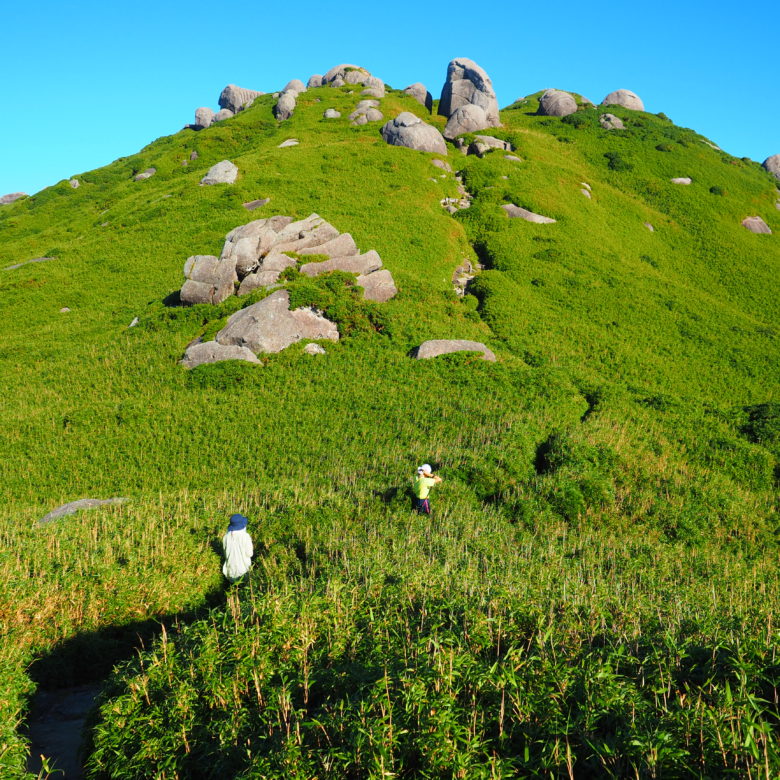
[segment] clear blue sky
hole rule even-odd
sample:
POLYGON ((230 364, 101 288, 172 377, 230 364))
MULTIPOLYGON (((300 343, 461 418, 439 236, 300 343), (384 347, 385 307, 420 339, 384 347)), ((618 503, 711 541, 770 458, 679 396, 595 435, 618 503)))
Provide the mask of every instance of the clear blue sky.
POLYGON ((744 6, 719 0, 640 3, 562 1, 534 4, 433 2, 347 3, 185 2, 178 0, 67 3, 42 0, 37 3, 6 3, 0 27, 3 61, 0 80, 5 111, 0 127, 0 195, 20 190, 31 194, 49 185, 133 153, 159 136, 175 133, 192 120, 197 106, 217 107, 217 96, 228 82, 270 93, 294 77, 304 80, 341 62, 360 64, 397 89, 419 80, 438 98, 450 58, 465 55, 482 65, 491 77, 502 108, 518 97, 550 86, 579 92, 598 103, 612 89, 629 88, 639 94, 650 112, 664 112, 678 124, 696 129, 733 155, 761 160, 780 151, 780 67, 777 50, 780 1, 763 0, 744 6))

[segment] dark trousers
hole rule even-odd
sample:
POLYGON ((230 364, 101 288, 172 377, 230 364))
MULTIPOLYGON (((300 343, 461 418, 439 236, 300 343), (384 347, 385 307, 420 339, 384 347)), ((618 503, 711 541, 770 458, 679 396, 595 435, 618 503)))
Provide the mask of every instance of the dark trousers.
POLYGON ((431 511, 428 498, 420 499, 422 498, 415 498, 415 508, 418 513, 423 514, 430 515, 431 511))

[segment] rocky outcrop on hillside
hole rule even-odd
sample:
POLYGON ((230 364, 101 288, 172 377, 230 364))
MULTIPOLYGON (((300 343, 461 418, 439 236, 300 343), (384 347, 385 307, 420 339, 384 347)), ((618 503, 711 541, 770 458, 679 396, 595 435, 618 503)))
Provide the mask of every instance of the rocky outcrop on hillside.
POLYGON ((619 89, 608 94, 602 102, 602 105, 608 106, 611 105, 618 105, 628 109, 641 111, 645 110, 643 102, 637 94, 629 90, 623 89, 619 89))
POLYGON ((762 164, 765 169, 776 178, 780 181, 780 154, 776 154, 767 158, 762 164))
POLYGON ((134 176, 134 181, 142 181, 152 177, 152 176, 156 174, 156 168, 151 167, 146 169, 142 172, 134 176))
POLYGON ((10 193, 0 196, 0 205, 6 205, 11 203, 19 199, 23 198, 28 197, 27 193, 21 192, 17 192, 15 193, 10 193))
POLYGON ((229 83, 221 92, 218 100, 218 104, 221 109, 229 109, 234 115, 249 106, 258 97, 265 93, 237 86, 229 83))
POLYGON ((423 83, 417 82, 403 89, 404 93, 413 97, 430 112, 432 109, 432 96, 423 83))
POLYGON ((445 131, 445 137, 454 137, 453 133, 456 125, 469 123, 473 128, 467 132, 472 132, 500 125, 498 103, 489 75, 478 65, 468 58, 455 58, 448 65, 446 81, 442 90, 438 113, 450 119, 459 109, 469 105, 476 106, 484 112, 484 119, 476 111, 469 111, 467 118, 461 115, 456 121, 449 132, 445 131), (485 123, 480 127, 473 125, 478 119, 485 123))
POLYGON ((555 89, 549 89, 540 97, 538 114, 545 116, 563 117, 577 112, 577 103, 574 97, 570 93, 555 89))
POLYGON ((621 119, 610 113, 605 113, 600 115, 599 120, 601 127, 608 130, 621 130, 625 129, 625 126, 621 119))
POLYGON ((348 116, 353 125, 363 125, 368 123, 381 120, 385 117, 378 108, 380 104, 377 99, 364 99, 358 103, 354 111, 348 116))
POLYGON ((434 127, 425 123, 417 116, 409 112, 403 112, 395 118, 387 122, 381 129, 382 136, 387 143, 391 145, 403 146, 409 148, 438 154, 447 155, 447 147, 441 133, 434 127))
POLYGON ((240 360, 261 365, 261 362, 249 348, 242 346, 221 344, 215 340, 207 342, 199 342, 188 346, 180 363, 186 368, 193 368, 199 365, 229 360, 240 360))
POLYGON ((464 351, 473 352, 481 352, 483 360, 494 362, 496 361, 496 356, 487 346, 480 342, 466 340, 448 339, 437 339, 425 341, 411 353, 417 359, 428 359, 445 354, 464 351))

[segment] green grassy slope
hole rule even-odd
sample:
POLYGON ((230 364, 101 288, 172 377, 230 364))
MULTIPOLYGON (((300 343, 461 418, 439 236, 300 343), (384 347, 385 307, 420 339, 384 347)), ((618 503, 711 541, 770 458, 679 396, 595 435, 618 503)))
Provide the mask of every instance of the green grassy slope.
MULTIPOLYGON (((199 132, 184 129, 110 165, 0 209, 0 268, 42 255, 56 259, 0 272, 0 375, 3 381, 2 472, 2 669, 8 690, 0 764, 6 774, 20 773, 26 744, 15 729, 33 681, 101 679, 156 618, 170 624, 221 602, 219 562, 212 545, 233 510, 249 514, 260 553, 253 587, 116 676, 94 737, 94 776, 186 775, 189 766, 225 754, 224 770, 251 776, 359 776, 390 771, 409 776, 502 776, 515 772, 688 773, 780 766, 771 736, 776 735, 777 486, 780 451, 778 289, 780 219, 774 181, 756 164, 730 157, 662 117, 616 109, 627 130, 603 131, 592 108, 564 120, 535 116, 537 95, 507 108, 494 135, 511 140, 522 163, 492 151, 483 158, 447 155, 474 198, 471 208, 448 216, 438 201, 458 195, 455 178, 432 166, 430 154, 385 145, 375 125, 353 128, 345 118, 358 99, 357 90, 324 88, 301 94, 293 119, 277 124, 267 95, 236 117, 199 132), (256 366, 228 363, 184 371, 176 364, 186 345, 247 301, 236 298, 218 307, 170 307, 189 254, 218 254, 230 228, 272 213, 303 218, 313 211, 379 254, 401 290, 395 300, 370 308, 377 329, 336 282, 345 339, 314 359, 296 345, 256 366), (433 526, 410 514, 404 493, 411 470, 426 459, 443 473, 433 526), (416 363, 406 353, 427 338, 483 340, 499 355, 494 365, 463 354, 416 363), (37 518, 69 499, 126 495, 129 503, 35 528, 37 518), (165 700, 192 701, 189 679, 233 679, 233 695, 215 687, 213 704, 168 711, 165 700), (241 170, 235 186, 198 187, 210 165, 230 158, 241 170), (451 275, 465 257, 485 266, 462 301, 452 292, 451 275), (499 204, 510 202, 555 218, 555 225, 508 219, 499 204), (160 701, 131 741, 125 726, 143 716, 147 681, 160 701), (758 213, 775 233, 753 236, 739 222, 758 213), (251 214, 240 204, 262 196, 272 202, 251 214), (269 677, 243 693, 254 667, 269 677), (132 176, 151 165, 158 174, 139 183, 132 176), (341 120, 321 119, 327 106, 342 111, 341 120), (322 683, 310 704, 308 675, 322 683), (693 178, 688 187, 668 182, 675 175, 693 178)), ((381 104, 387 118, 409 109, 440 127, 414 100, 392 90, 381 104)))

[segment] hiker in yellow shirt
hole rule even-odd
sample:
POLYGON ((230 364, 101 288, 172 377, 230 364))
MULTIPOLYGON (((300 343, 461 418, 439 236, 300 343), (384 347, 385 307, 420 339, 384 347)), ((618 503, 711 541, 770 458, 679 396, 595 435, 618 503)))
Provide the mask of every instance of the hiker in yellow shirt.
POLYGON ((422 514, 430 515, 431 511, 428 498, 431 487, 441 482, 441 477, 432 475, 432 467, 428 464, 424 464, 417 469, 417 474, 413 486, 413 490, 415 498, 415 507, 418 512, 422 514))

